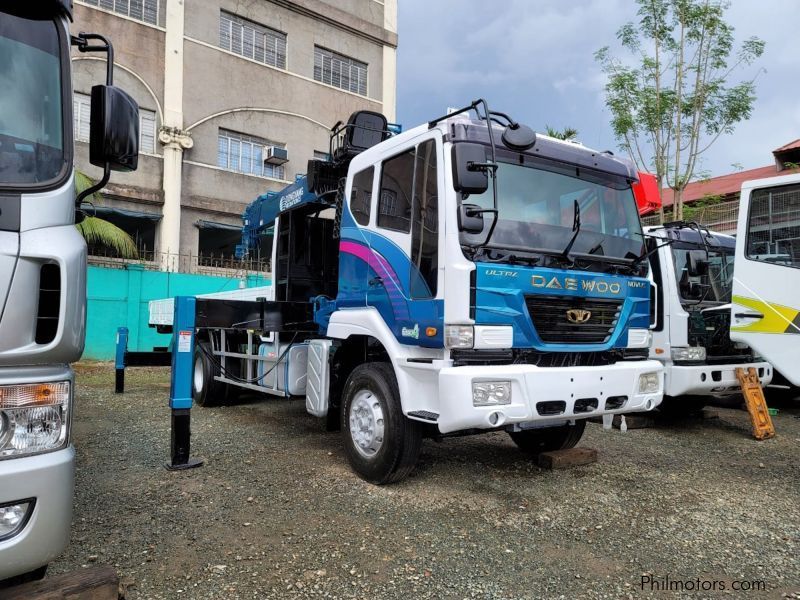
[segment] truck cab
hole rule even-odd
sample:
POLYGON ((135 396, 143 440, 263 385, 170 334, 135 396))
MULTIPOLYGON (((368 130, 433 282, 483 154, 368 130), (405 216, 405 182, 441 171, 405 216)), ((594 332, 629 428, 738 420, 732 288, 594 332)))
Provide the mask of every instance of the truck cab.
POLYGON ((734 277, 736 238, 704 229, 697 224, 680 222, 647 228, 651 273, 655 286, 653 336, 650 357, 660 361, 665 365, 665 397, 660 408, 664 412, 685 413, 699 411, 712 396, 734 392, 740 388, 735 369, 754 367, 763 386, 769 384, 773 375, 772 367, 745 343, 730 339, 730 310, 734 277))
MULTIPOLYGON (((88 39, 103 39, 93 34, 70 35, 71 2, 67 0, 32 2, 12 0, 0 6, 0 240, 0 580, 41 577, 48 562, 60 554, 67 543, 71 524, 75 453, 70 436, 74 398, 74 373, 69 364, 79 359, 83 350, 86 313, 86 244, 75 226, 76 200, 73 177, 73 127, 70 46, 80 44, 85 51, 95 50, 88 39)), ((135 167, 138 133, 137 104, 109 84, 94 87, 92 104, 92 162, 105 167, 104 185, 111 169, 135 167)))
MULTIPOLYGON (((540 135, 512 121, 505 128, 487 111, 474 119, 458 113, 394 135, 382 115, 360 112, 334 131, 329 161, 310 161, 308 175, 282 192, 268 194, 254 202, 245 213, 244 251, 258 242, 259 232, 274 231, 272 288, 261 307, 242 309, 267 329, 265 314, 284 314, 283 322, 302 319, 296 312, 302 304, 315 325, 299 332, 288 327, 253 334, 227 327, 222 337, 212 330, 199 331, 201 387, 195 394, 205 402, 215 381, 239 387, 261 387, 271 394, 306 397, 307 411, 342 429, 349 462, 362 477, 377 484, 397 481, 413 468, 423 435, 438 437, 486 431, 507 431, 522 450, 533 456, 542 451, 574 446, 580 440, 587 418, 607 414, 652 410, 662 401, 662 364, 648 358, 650 290, 641 227, 631 186, 638 176, 626 160, 540 135)), ((203 303, 202 319, 217 323, 231 305, 203 303)))
POLYGON ((796 396, 800 385, 800 336, 800 301, 797 294, 800 289, 800 175, 793 174, 747 182, 742 185, 736 244, 735 271, 731 309, 731 339, 751 346, 775 367, 774 383, 796 396))

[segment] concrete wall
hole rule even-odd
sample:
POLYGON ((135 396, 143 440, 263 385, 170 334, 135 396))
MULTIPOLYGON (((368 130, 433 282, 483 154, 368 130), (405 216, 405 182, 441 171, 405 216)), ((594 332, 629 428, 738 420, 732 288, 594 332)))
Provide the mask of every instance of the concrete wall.
MULTIPOLYGON (((394 63, 386 57, 393 57, 398 38, 391 23, 397 22, 394 0, 384 3, 373 0, 207 0, 184 3, 182 131, 191 135, 193 147, 183 152, 180 198, 172 206, 181 205, 180 252, 197 254, 198 219, 240 225, 243 208, 262 192, 280 189, 302 172, 315 151, 328 151, 329 127, 359 109, 394 112, 394 106, 384 107, 382 99, 385 95, 394 103, 394 63), (227 172, 217 167, 218 132, 220 127, 286 144, 289 155, 283 180, 227 172), (287 70, 274 68, 219 49, 219 19, 221 9, 287 34, 287 70), (368 63, 368 89, 366 98, 313 80, 314 48, 315 44, 368 63), (383 79, 388 64, 389 80, 383 79)), ((116 52, 115 83, 130 93, 141 107, 157 112, 157 126, 163 125, 166 86, 175 86, 175 79, 165 72, 165 54, 171 23, 165 15, 168 0, 160 0, 160 26, 144 24, 76 1, 74 31, 98 31, 111 39, 116 52)), ((140 156, 140 168, 134 173, 114 173, 106 191, 106 204, 147 212, 160 212, 170 199, 164 196, 165 171, 162 145, 158 143, 153 156, 140 156)), ((105 64, 98 55, 86 56, 73 51, 74 90, 89 94, 92 85, 104 82, 105 64)), ((99 179, 100 170, 88 164, 88 144, 78 142, 76 167, 99 179)))
MULTIPOLYGON (((148 351, 157 346, 169 346, 171 336, 158 333, 148 326, 150 300, 172 297, 179 295, 191 295, 238 289, 240 284, 240 279, 191 274, 159 272, 144 270, 141 265, 132 264, 120 269, 90 266, 88 270, 87 291, 88 300, 86 342, 83 358, 93 360, 111 360, 114 356, 116 331, 118 327, 127 327, 129 331, 128 349, 132 351, 148 351)), ((250 276, 246 280, 246 287, 269 285, 267 278, 250 276)))

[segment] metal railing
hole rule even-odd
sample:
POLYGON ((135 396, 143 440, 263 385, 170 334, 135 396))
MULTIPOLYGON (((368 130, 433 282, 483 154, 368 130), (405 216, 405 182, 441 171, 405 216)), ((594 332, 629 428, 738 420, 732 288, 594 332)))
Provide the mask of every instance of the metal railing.
MULTIPOLYGON (((711 230, 721 233, 734 234, 737 226, 739 207, 739 199, 693 209, 690 203, 684 206, 685 220, 695 221, 711 230)), ((663 224, 657 212, 642 218, 642 224, 647 226, 663 224)), ((664 219, 667 223, 672 220, 672 207, 668 207, 665 211, 664 219)))
POLYGON ((101 248, 91 248, 87 261, 91 265, 122 269, 131 264, 141 265, 145 270, 168 271, 183 273, 214 275, 225 277, 239 277, 249 275, 262 275, 271 271, 270 261, 258 258, 241 260, 229 255, 181 253, 166 253, 140 250, 138 259, 127 259, 121 258, 112 250, 105 250, 101 248))

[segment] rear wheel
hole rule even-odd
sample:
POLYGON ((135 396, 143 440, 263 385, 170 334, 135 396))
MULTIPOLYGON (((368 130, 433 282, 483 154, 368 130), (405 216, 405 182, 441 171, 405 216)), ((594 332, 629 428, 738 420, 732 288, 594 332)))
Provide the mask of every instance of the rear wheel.
POLYGON ((355 368, 345 383, 341 416, 341 428, 344 439, 346 453, 351 466, 362 478, 372 483, 381 485, 400 481, 413 470, 419 455, 422 437, 421 424, 406 417, 402 412, 396 378, 392 366, 387 363, 366 363, 355 368))
MULTIPOLYGON (((211 345, 207 342, 196 342, 194 349, 194 367, 192 371, 192 398, 198 406, 218 406, 222 404, 231 404, 238 396, 239 388, 213 379, 221 373, 218 358, 211 354, 211 345)), ((226 376, 239 377, 239 361, 228 358, 227 362, 226 376)))
POLYGON ((580 441, 585 430, 586 419, 576 420, 574 425, 525 430, 517 432, 509 432, 510 437, 523 453, 536 457, 541 453, 551 451, 572 448, 580 441))

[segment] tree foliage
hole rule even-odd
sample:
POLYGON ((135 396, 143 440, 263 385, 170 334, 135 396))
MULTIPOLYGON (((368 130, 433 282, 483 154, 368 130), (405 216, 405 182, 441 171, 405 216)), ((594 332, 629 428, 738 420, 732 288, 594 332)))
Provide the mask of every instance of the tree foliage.
POLYGON ((637 0, 639 23, 625 23, 616 35, 627 54, 624 58, 614 57, 607 46, 598 50, 594 56, 607 75, 606 102, 612 116, 612 127, 620 144, 641 169, 654 173, 661 188, 669 186, 674 190, 674 218, 681 219, 683 210, 682 192, 697 173, 699 159, 722 135, 732 133, 737 123, 749 118, 754 104, 757 72, 748 78, 734 82, 735 72, 752 64, 763 53, 765 42, 753 36, 736 47, 733 27, 724 20, 729 3, 723 0, 637 0))
MULTIPOLYGON (((134 240, 129 234, 109 221, 93 216, 87 215, 76 227, 88 244, 100 245, 113 250, 122 258, 138 258, 138 251, 134 240)), ((75 175, 75 189, 78 194, 96 184, 88 175, 76 170, 75 175)), ((88 197, 89 204, 97 202, 102 198, 99 192, 95 192, 88 197)))
POLYGON ((575 139, 578 135, 578 130, 574 128, 570 127, 566 127, 562 130, 556 129, 548 125, 545 125, 546 134, 550 137, 562 140, 568 140, 575 139))

